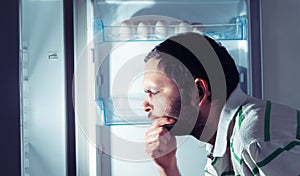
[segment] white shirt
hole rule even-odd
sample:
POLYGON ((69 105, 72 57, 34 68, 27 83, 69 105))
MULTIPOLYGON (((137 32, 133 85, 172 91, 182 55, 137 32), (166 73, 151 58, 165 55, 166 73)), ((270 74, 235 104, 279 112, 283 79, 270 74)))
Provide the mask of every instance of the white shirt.
POLYGON ((296 175, 300 175, 300 112, 290 107, 265 100, 257 99, 249 96, 244 93, 237 87, 230 96, 221 112, 215 144, 213 147, 208 144, 208 148, 210 148, 211 155, 208 159, 205 171, 205 175, 260 175, 281 176, 285 175, 289 176, 296 175), (229 142, 227 139, 228 130, 232 130, 232 134, 229 142), (233 130, 229 128, 231 122, 234 122, 233 130))

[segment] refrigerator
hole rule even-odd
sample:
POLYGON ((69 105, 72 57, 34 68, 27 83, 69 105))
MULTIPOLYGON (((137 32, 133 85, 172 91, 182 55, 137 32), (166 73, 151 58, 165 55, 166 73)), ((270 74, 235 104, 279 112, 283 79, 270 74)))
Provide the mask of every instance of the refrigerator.
MULTIPOLYGON (((143 59, 153 47, 171 36, 186 32, 196 32, 210 36, 226 47, 235 60, 240 74, 240 87, 249 94, 258 97, 262 97, 261 72, 261 56, 260 1, 240 0, 189 0, 185 1, 175 0, 110 0, 38 1, 22 0, 21 6, 22 10, 20 64, 20 86, 22 175, 89 175, 93 176, 146 175, 159 175, 153 162, 144 151, 144 134, 151 124, 141 105, 144 98, 143 85, 143 71, 144 63, 143 59)), ((203 175, 206 156, 205 144, 191 137, 177 137, 178 143, 178 162, 182 175, 203 175)))
MULTIPOLYGON (((144 135, 151 123, 141 105, 145 97, 143 87, 143 71, 145 63, 143 59, 152 48, 169 37, 175 35, 186 32, 196 32, 210 36, 227 48, 237 64, 240 75, 240 86, 245 92, 258 97, 261 97, 261 81, 259 76, 261 71, 260 65, 259 1, 235 0, 189 0, 185 1, 175 0, 170 1, 166 0, 96 0, 92 1, 75 1, 74 7, 75 21, 74 27, 75 46, 74 95, 75 99, 74 106, 76 117, 76 128, 77 174, 89 173, 89 175, 159 175, 153 162, 144 151, 144 135)), ((182 175, 203 175, 206 156, 205 144, 189 136, 176 137, 178 142, 177 161, 182 175)))

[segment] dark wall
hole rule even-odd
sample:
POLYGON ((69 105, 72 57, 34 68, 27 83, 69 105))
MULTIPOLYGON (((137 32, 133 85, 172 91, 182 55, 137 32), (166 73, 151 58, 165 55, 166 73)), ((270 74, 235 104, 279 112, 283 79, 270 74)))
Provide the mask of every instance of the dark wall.
POLYGON ((0 71, 0 120, 0 153, 1 175, 6 175, 17 176, 21 174, 20 155, 20 120, 19 115, 20 111, 19 98, 19 0, 11 0, 7 1, 0 1, 0 71))

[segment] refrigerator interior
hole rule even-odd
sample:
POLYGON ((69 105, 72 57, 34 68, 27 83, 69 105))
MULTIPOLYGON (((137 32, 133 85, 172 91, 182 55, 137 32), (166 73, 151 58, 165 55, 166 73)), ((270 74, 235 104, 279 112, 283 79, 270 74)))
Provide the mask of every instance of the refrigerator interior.
MULTIPOLYGON (((245 92, 251 93, 251 81, 249 77, 249 61, 248 18, 249 14, 246 1, 240 0, 217 0, 213 1, 207 0, 172 1, 134 0, 127 1, 117 0, 96 0, 84 2, 76 1, 75 10, 75 43, 76 47, 75 56, 75 104, 77 124, 77 172, 92 175, 158 175, 155 165, 144 151, 143 142, 144 134, 148 128, 150 123, 141 106, 144 96, 142 83, 143 79, 143 69, 144 63, 143 59, 153 47, 168 37, 179 33, 192 31, 208 35, 217 40, 223 45, 227 47, 230 53, 234 58, 239 68, 241 79, 240 85, 245 92)), ((182 175, 203 175, 206 158, 205 144, 190 137, 178 137, 178 161, 182 175)))
POLYGON ((224 0, 210 1, 174 1, 170 2, 164 1, 94 1, 94 15, 93 19, 94 27, 94 44, 93 49, 96 75, 95 96, 98 107, 104 111, 104 125, 137 124, 148 123, 144 119, 144 115, 138 107, 143 99, 142 81, 143 79, 143 59, 152 48, 170 36, 185 32, 198 32, 209 36, 217 40, 228 49, 238 66, 241 78, 240 85, 245 92, 251 93, 250 80, 247 76, 249 70, 248 37, 248 26, 246 2, 235 0, 228 1, 224 0), (132 110, 136 112, 128 112, 120 106, 125 106, 132 110), (142 65, 136 69, 134 65, 142 65), (115 114, 116 111, 122 114, 115 114), (141 118, 133 117, 137 115, 141 118))

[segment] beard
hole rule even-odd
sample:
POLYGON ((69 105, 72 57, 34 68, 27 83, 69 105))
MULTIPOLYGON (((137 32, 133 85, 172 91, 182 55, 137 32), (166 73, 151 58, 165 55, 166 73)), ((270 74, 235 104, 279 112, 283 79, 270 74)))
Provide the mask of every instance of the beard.
POLYGON ((203 130, 205 126, 206 121, 202 114, 197 107, 198 106, 193 106, 189 103, 182 104, 180 98, 177 98, 172 105, 172 111, 168 112, 170 113, 165 115, 168 117, 175 119, 175 123, 170 125, 168 125, 170 124, 163 126, 167 128, 171 135, 176 136, 192 135, 193 136, 197 138, 201 135, 203 130))
MULTIPOLYGON (((175 121, 178 120, 181 108, 181 101, 180 97, 176 97, 175 99, 170 101, 169 108, 163 107, 166 105, 162 104, 160 105, 164 109, 163 113, 162 111, 159 112, 153 111, 148 114, 148 118, 150 119, 154 119, 162 117, 169 118, 171 118, 175 120, 175 121)), ((162 108, 158 108, 158 109, 162 109, 162 108)), ((165 104, 167 102, 166 100, 165 104)))
POLYGON ((185 99, 182 102, 180 96, 169 102, 169 108, 164 113, 159 115, 153 111, 148 114, 148 118, 153 119, 162 117, 167 118, 171 118, 175 120, 175 124, 167 124, 163 126, 169 131, 171 135, 176 136, 192 135, 198 139, 199 139, 205 126, 206 121, 204 117, 195 103, 194 106, 191 102, 191 98, 187 96, 183 96, 181 97, 185 99))

